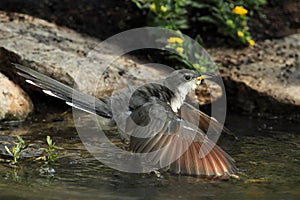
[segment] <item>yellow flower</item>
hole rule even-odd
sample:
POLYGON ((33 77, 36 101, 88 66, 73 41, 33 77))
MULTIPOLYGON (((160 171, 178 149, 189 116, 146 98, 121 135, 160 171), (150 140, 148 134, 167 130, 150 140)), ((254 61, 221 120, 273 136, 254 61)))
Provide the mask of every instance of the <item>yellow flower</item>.
POLYGON ((238 38, 239 37, 244 37, 244 32, 240 31, 237 31, 238 38))
POLYGON ((248 41, 248 42, 250 46, 254 46, 255 45, 255 41, 251 39, 251 40, 248 41))
POLYGON ((177 47, 176 50, 179 54, 182 54, 184 51, 185 50, 181 47, 177 47))
POLYGON ((235 14, 242 15, 246 15, 248 12, 248 10, 241 6, 234 6, 236 7, 232 10, 235 14))
POLYGON ((171 43, 176 43, 181 44, 185 41, 184 40, 178 37, 171 37, 168 39, 168 43, 173 44, 171 43))
POLYGON ((160 9, 162 12, 166 12, 167 11, 167 7, 163 6, 161 6, 160 9))
POLYGON ((156 9, 156 7, 154 3, 150 4, 150 7, 149 7, 151 11, 155 11, 156 9))

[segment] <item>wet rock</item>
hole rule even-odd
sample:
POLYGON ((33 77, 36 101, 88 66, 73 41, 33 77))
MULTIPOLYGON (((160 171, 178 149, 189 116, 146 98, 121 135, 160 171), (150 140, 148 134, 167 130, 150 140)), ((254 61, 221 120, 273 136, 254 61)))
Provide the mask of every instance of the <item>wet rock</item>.
MULTIPOLYGON (((0 12, 0 31, 2 35, 0 39, 0 51, 1 65, 14 62, 22 64, 37 70, 38 71, 77 88, 82 91, 99 97, 105 94, 111 94, 115 89, 124 87, 130 83, 135 84, 143 83, 147 80, 160 79, 164 73, 158 70, 138 64, 130 59, 125 57, 116 57, 114 51, 118 51, 117 47, 106 45, 107 48, 97 49, 97 45, 102 41, 83 35, 79 34, 69 29, 57 26, 40 19, 21 14, 16 14, 0 12)), ((13 69, 5 68, 1 70, 9 73, 13 69)))
POLYGON ((169 72, 161 69, 140 64, 125 56, 116 56, 120 49, 112 44, 107 44, 104 46, 99 47, 100 41, 91 37, 77 33, 69 29, 55 25, 46 21, 22 14, 0 12, 0 31, 2 35, 0 39, 0 69, 6 73, 11 75, 14 80, 19 79, 12 72, 12 68, 3 68, 3 66, 10 66, 10 63, 18 63, 27 66, 67 84, 83 92, 100 98, 106 95, 111 95, 113 92, 132 85, 138 85, 157 80, 165 76, 169 72))
POLYGON ((17 119, 18 120, 25 119, 30 112, 32 112, 33 107, 32 103, 30 99, 22 89, 17 85, 12 82, 6 77, 2 74, 0 72, 0 86, 1 84, 0 91, 0 120, 13 120, 17 119))
POLYGON ((295 34, 282 39, 268 40, 259 43, 253 48, 250 47, 242 49, 211 49, 210 52, 216 61, 222 65, 221 69, 227 93, 227 98, 232 108, 250 113, 286 114, 290 115, 294 114, 299 115, 300 111, 300 34, 295 34))

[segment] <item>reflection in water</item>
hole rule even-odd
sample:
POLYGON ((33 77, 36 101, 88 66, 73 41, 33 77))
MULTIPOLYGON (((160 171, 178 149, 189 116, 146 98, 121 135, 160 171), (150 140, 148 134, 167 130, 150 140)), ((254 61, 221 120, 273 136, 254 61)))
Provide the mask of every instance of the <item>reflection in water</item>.
POLYGON ((229 152, 236 161, 238 166, 243 172, 240 176, 240 180, 219 181, 205 180, 194 177, 172 175, 164 172, 159 179, 155 174, 132 174, 116 171, 105 166, 91 156, 84 148, 72 124, 68 120, 62 121, 21 124, 8 127, 1 126, 0 136, 21 134, 26 141, 41 144, 47 135, 51 136, 58 146, 62 146, 64 150, 57 162, 50 166, 54 171, 54 176, 41 172, 41 163, 30 160, 21 160, 19 168, 12 168, 4 160, 0 164, 0 199, 91 199, 191 199, 198 199, 202 197, 206 199, 251 199, 259 197, 265 199, 283 199, 300 198, 300 180, 299 176, 300 158, 300 130, 295 123, 278 120, 260 120, 235 115, 227 117, 227 126, 240 138, 231 148, 229 152))

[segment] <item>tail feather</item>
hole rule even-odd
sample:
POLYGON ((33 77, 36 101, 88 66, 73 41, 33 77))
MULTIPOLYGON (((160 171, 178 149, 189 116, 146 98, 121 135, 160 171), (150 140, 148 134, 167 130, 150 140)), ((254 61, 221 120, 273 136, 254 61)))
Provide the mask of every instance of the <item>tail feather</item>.
POLYGON ((104 102, 93 96, 88 95, 81 92, 73 88, 51 78, 36 71, 24 66, 18 64, 14 64, 15 68, 19 71, 17 73, 21 76, 25 78, 27 82, 40 88, 47 94, 63 100, 69 105, 81 110, 94 114, 102 116, 102 117, 111 118, 111 112, 109 106, 104 102))

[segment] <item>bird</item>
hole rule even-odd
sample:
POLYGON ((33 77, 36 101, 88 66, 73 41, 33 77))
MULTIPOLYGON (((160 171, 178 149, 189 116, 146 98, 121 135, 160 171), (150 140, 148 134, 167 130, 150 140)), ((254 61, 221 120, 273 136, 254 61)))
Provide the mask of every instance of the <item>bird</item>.
POLYGON ((215 119, 210 117, 185 101, 187 94, 196 89, 205 79, 212 78, 212 74, 197 72, 193 70, 187 69, 176 70, 163 79, 155 83, 147 83, 123 93, 101 99, 95 97, 81 92, 69 86, 36 71, 28 67, 14 63, 17 74, 25 78, 26 82, 42 89, 43 92, 51 96, 64 100, 69 105, 79 110, 109 119, 114 122, 109 126, 117 126, 121 116, 123 116, 121 120, 125 123, 125 127, 119 127, 120 134, 128 144, 129 151, 133 153, 151 154, 149 159, 156 166, 174 174, 196 176, 210 178, 224 178, 237 177, 238 169, 235 164, 235 160, 207 136, 208 127, 211 126, 214 131, 222 131, 223 126, 215 119), (128 106, 124 106, 124 93, 128 102, 128 106), (112 110, 113 102, 117 102, 115 108, 112 110))

